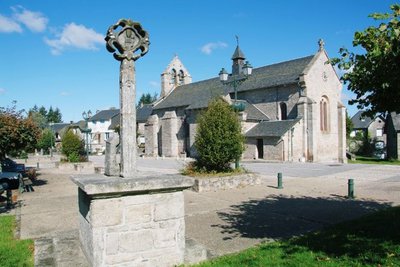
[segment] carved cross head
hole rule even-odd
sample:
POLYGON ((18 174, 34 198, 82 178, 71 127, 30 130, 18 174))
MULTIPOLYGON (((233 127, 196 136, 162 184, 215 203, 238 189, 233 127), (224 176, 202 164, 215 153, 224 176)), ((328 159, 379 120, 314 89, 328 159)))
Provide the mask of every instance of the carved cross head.
POLYGON ((147 53, 150 44, 149 37, 148 33, 143 29, 140 23, 133 21, 129 19, 120 19, 117 23, 109 27, 107 34, 105 38, 107 50, 112 53, 117 60, 121 61, 125 59, 135 61, 139 58, 143 56, 147 53), (141 53, 136 53, 139 49, 141 53))

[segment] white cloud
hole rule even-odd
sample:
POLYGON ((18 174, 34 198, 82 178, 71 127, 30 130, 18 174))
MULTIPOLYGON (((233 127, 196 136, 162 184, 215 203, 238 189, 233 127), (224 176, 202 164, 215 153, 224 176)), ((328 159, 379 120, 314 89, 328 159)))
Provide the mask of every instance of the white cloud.
POLYGON ((58 34, 57 39, 49 39, 45 38, 45 42, 52 48, 50 52, 54 55, 58 55, 62 53, 62 51, 68 48, 75 48, 87 50, 97 50, 97 44, 104 44, 104 39, 103 35, 96 32, 93 29, 87 28, 83 25, 78 25, 74 23, 70 23, 65 25, 61 34, 58 34))
POLYGON ((226 48, 227 46, 227 44, 223 42, 211 42, 202 46, 201 50, 203 54, 210 55, 213 51, 213 50, 221 48, 226 48))
POLYGON ((6 93, 6 90, 2 88, 0 88, 0 95, 2 95, 6 93))
POLYGON ((154 88, 159 88, 160 86, 159 82, 155 81, 151 81, 150 80, 149 85, 154 88))
POLYGON ((69 92, 63 91, 59 93, 61 94, 59 95, 64 96, 68 96, 71 94, 69 92))
POLYGON ((0 32, 7 33, 18 32, 22 32, 22 27, 21 29, 20 25, 10 18, 4 16, 0 14, 0 32))
POLYGON ((23 24, 29 29, 33 32, 44 32, 47 26, 48 20, 43 14, 39 12, 35 12, 28 10, 21 6, 16 6, 18 7, 14 7, 10 8, 13 10, 15 20, 23 24))

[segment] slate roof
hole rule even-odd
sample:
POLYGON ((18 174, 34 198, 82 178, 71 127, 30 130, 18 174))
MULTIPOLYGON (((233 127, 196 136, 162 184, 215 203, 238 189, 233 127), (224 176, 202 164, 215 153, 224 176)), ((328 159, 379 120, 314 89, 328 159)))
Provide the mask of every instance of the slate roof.
POLYGON ((362 116, 362 113, 365 111, 358 111, 351 119, 353 124, 353 128, 356 129, 367 129, 372 122, 373 121, 370 117, 366 116, 362 116))
POLYGON ((148 118, 151 114, 153 110, 153 106, 150 104, 144 104, 143 106, 139 106, 136 111, 136 119, 138 123, 144 123, 146 122, 148 118))
POLYGON ((289 130, 298 122, 302 119, 298 118, 294 120, 271 121, 263 121, 259 123, 245 133, 246 138, 247 137, 280 137, 282 136, 289 130))
POLYGON ((400 131, 400 113, 398 114, 397 114, 394 112, 392 112, 390 117, 391 117, 393 124, 394 128, 396 131, 400 131))
POLYGON ((107 110, 102 110, 97 113, 88 120, 91 121, 96 121, 105 120, 109 120, 116 115, 119 114, 119 109, 109 109, 107 110))
MULTIPOLYGON (((136 112, 136 121, 139 123, 145 123, 151 114, 153 110, 152 104, 145 104, 145 105, 137 107, 136 112)), ((118 114, 111 118, 111 124, 108 129, 115 129, 120 123, 120 114, 118 111, 118 114)))
MULTIPOLYGON (((179 107, 185 107, 188 109, 196 109, 208 107, 208 103, 211 99, 224 94, 224 90, 227 89, 231 93, 233 93, 233 88, 229 88, 221 83, 218 77, 206 80, 180 86, 176 88, 163 100, 154 106, 154 110, 165 109, 179 107)), ((238 89, 238 92, 264 88, 268 88, 292 84, 297 84, 299 77, 311 62, 314 56, 310 56, 301 58, 254 69, 252 75, 245 81, 241 85, 238 89)))
POLYGON ((60 133, 63 129, 64 127, 72 125, 69 123, 54 123, 54 124, 50 126, 50 129, 55 133, 60 133))

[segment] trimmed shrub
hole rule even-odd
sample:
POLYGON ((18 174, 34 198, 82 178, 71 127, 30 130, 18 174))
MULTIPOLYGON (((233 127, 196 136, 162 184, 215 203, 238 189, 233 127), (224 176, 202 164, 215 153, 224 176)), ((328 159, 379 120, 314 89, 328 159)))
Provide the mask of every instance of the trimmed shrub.
POLYGON ((244 150, 244 137, 241 132, 241 125, 237 115, 230 105, 222 99, 218 98, 210 102, 208 108, 198 119, 198 126, 194 144, 198 154, 197 163, 196 162, 197 167, 205 169, 210 172, 215 171, 220 172, 230 170, 230 163, 240 158, 242 153, 244 150))

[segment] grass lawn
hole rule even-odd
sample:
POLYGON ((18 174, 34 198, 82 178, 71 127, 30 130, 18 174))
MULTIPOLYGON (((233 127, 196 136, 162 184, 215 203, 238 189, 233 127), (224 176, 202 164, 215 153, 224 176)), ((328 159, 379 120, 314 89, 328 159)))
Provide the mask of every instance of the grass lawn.
POLYGON ((34 266, 34 258, 33 256, 34 244, 32 240, 17 240, 14 238, 15 220, 15 216, 0 216, 0 266, 4 267, 27 266, 34 266))
POLYGON ((287 240, 270 243, 262 244, 239 253, 221 257, 195 266, 203 267, 212 266, 323 266, 400 266, 400 207, 394 207, 355 220, 342 223, 318 232, 287 240))
POLYGON ((359 164, 372 164, 389 165, 400 165, 400 161, 398 160, 386 160, 374 158, 372 157, 356 156, 356 160, 352 161, 353 160, 348 160, 348 163, 359 164))

